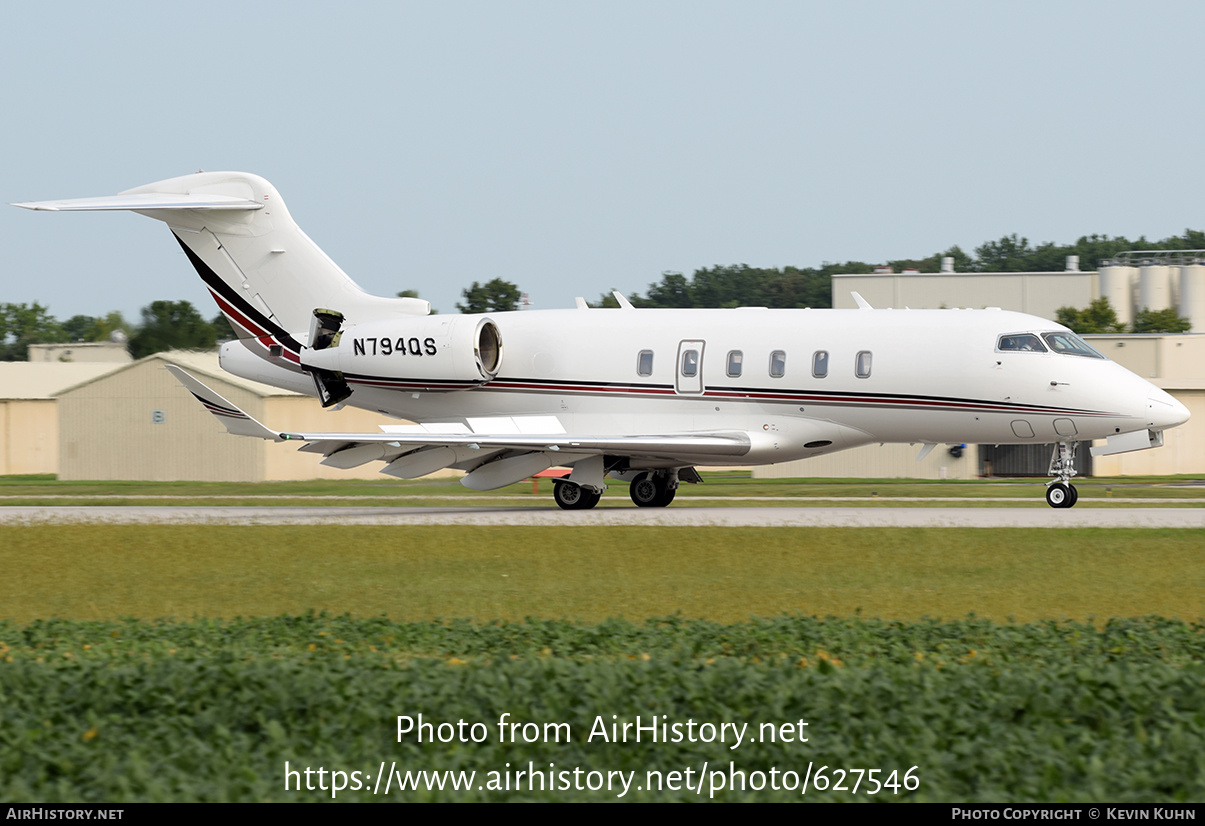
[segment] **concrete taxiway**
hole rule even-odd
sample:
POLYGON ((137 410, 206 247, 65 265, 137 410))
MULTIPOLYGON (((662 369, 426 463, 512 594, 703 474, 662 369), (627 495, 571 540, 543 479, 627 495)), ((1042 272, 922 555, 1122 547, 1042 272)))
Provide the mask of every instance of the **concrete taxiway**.
POLYGON ((530 507, 206 507, 0 506, 0 524, 73 524, 352 525, 606 526, 841 527, 1062 528, 1205 528, 1205 508, 1080 508, 1061 510, 1047 508, 851 507, 672 507, 661 509, 603 508, 587 511, 563 511, 552 506, 530 507))

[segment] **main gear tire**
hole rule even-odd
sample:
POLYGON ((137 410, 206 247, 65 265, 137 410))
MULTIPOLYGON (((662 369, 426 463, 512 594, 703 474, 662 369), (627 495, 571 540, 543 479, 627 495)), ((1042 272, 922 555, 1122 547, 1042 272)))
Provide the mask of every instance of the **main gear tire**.
POLYGON ((630 498, 639 507, 666 507, 673 499, 676 491, 668 486, 665 476, 652 473, 644 473, 631 482, 629 488, 630 498))

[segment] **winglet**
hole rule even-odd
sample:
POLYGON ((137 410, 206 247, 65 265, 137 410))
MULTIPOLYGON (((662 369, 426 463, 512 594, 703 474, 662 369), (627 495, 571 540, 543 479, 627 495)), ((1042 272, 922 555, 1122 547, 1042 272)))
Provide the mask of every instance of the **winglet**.
POLYGON ((851 294, 859 309, 866 310, 873 309, 872 305, 867 301, 856 291, 851 291, 851 294))
POLYGON ((167 368, 225 427, 228 432, 235 435, 250 436, 277 441, 284 440, 281 434, 270 430, 252 417, 196 379, 184 370, 168 363, 167 368))

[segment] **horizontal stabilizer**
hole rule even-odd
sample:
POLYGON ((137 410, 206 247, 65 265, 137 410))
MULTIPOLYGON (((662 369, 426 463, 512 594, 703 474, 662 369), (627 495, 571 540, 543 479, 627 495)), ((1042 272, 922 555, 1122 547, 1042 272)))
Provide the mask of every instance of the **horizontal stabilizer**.
POLYGON ((180 368, 169 364, 167 368, 225 427, 227 431, 235 435, 250 436, 277 441, 282 441, 281 435, 268 429, 249 415, 180 368))
POLYGON ((16 203, 11 206, 42 211, 194 210, 257 210, 263 208, 264 204, 238 197, 213 194, 150 193, 123 194, 103 197, 16 203))

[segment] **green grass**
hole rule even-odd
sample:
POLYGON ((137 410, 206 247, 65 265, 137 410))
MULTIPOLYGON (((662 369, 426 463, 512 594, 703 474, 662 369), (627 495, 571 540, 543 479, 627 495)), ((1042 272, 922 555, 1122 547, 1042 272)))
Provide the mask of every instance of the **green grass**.
POLYGON ((672 614, 729 622, 784 613, 905 619, 975 615, 997 620, 1084 619, 1152 615, 1194 620, 1205 615, 1205 531, 1194 529, 836 529, 774 528, 250 526, 136 526, 66 525, 6 527, 0 557, 0 618, 26 622, 45 617, 98 620, 120 618, 273 616, 314 610, 407 620, 461 617, 479 621, 563 618, 593 622, 616 616, 635 619, 672 614))

